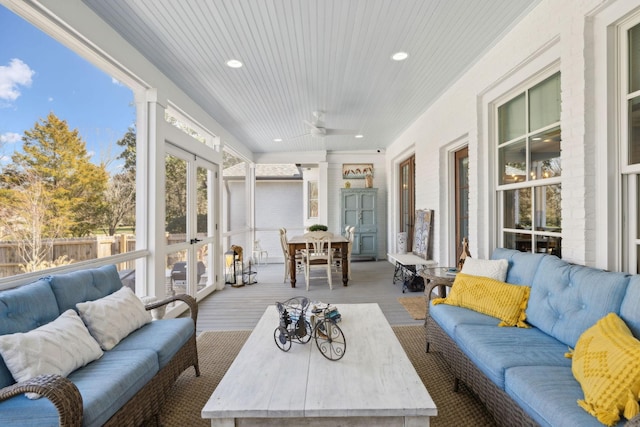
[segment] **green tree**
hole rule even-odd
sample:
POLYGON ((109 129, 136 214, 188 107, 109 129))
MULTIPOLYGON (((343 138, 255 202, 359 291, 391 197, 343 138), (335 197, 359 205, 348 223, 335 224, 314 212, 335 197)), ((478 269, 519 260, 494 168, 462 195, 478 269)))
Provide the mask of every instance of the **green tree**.
POLYGON ((165 210, 166 225, 173 224, 174 229, 180 229, 185 227, 183 226, 175 225, 175 221, 181 218, 186 221, 185 217, 186 201, 187 196, 186 191, 187 187, 186 178, 186 162, 183 160, 168 154, 165 157, 165 174, 166 178, 165 185, 165 210))
POLYGON ((123 147, 122 153, 118 157, 118 159, 123 159, 125 162, 123 166, 123 171, 135 174, 136 166, 136 133, 135 128, 129 127, 123 138, 117 141, 117 145, 123 147))
POLYGON ((54 253, 53 248, 54 238, 60 235, 60 230, 64 225, 60 218, 55 217, 48 208, 51 202, 49 193, 46 189, 46 183, 34 173, 26 172, 21 174, 12 190, 0 190, 0 228, 3 232, 3 239, 15 242, 16 255, 20 261, 20 269, 26 272, 37 271, 54 266, 67 264, 71 261, 64 256, 53 260, 54 253))
POLYGON ((100 221, 105 233, 111 236, 115 234, 119 226, 128 221, 133 221, 135 213, 135 181, 131 179, 130 173, 124 172, 112 176, 104 193, 104 207, 100 214, 101 216, 100 221))
POLYGON ((24 132, 22 153, 15 153, 12 159, 20 172, 38 176, 43 183, 48 203, 47 210, 56 218, 64 223, 60 237, 87 235, 98 226, 99 214, 104 208, 103 194, 107 186, 108 174, 104 164, 96 165, 92 163, 86 149, 86 144, 81 138, 77 129, 70 130, 66 121, 59 119, 52 111, 45 120, 41 120, 34 125, 33 129, 24 132))
POLYGON ((124 136, 116 142, 118 146, 123 147, 123 150, 117 158, 125 161, 121 172, 111 177, 104 194, 105 205, 101 213, 101 224, 105 232, 109 235, 114 235, 118 227, 124 223, 135 224, 135 208, 136 158, 136 129, 130 126, 124 136))

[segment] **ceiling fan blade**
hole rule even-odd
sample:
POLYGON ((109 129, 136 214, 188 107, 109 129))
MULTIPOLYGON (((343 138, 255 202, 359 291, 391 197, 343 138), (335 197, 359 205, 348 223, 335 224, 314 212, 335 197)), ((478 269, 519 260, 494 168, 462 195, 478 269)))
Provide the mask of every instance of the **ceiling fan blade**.
POLYGON ((305 125, 311 129, 311 130, 315 130, 319 129, 319 126, 317 124, 304 120, 305 125))
POLYGON ((358 134, 358 131, 354 130, 344 129, 325 129, 326 133, 326 135, 354 135, 358 134))
POLYGON ((302 134, 294 136, 290 138, 285 139, 285 141, 290 141, 307 136, 311 136, 312 134, 313 133, 307 132, 302 134))

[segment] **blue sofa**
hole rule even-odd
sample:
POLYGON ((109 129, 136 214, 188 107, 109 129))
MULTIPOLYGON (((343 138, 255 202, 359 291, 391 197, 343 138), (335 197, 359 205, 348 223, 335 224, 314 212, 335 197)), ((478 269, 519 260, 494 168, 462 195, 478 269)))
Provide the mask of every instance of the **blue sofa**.
MULTIPOLYGON (((155 320, 134 331, 98 359, 73 372, 66 378, 55 375, 45 375, 20 383, 16 382, 0 357, 0 426, 66 426, 139 425, 151 420, 159 421, 158 414, 175 379, 191 365, 199 377, 195 328, 197 317, 197 305, 194 299, 186 294, 177 296, 145 306, 148 311, 174 301, 182 301, 189 305, 191 317, 155 320), (36 400, 26 398, 24 392, 35 392, 44 397, 36 400)), ((29 331, 54 320, 68 309, 76 309, 76 303, 96 300, 111 294, 123 287, 115 265, 47 277, 26 285, 0 292, 0 335, 29 331)))
MULTIPOLYGON (((446 304, 429 304, 426 322, 427 336, 427 351, 441 352, 456 378, 455 388, 461 380, 480 398, 500 425, 509 426, 539 425, 544 426, 603 426, 597 419, 578 406, 577 400, 584 398, 581 387, 572 374, 571 360, 565 357, 569 347, 574 348, 580 335, 608 313, 613 312, 621 317, 637 339, 640 335, 640 275, 633 276, 570 264, 552 255, 527 253, 499 248, 493 252, 491 259, 508 259, 507 283, 532 286, 526 312, 527 322, 532 328, 498 327, 495 318, 468 309, 446 304)), ((429 284, 424 293, 430 301, 436 284, 429 284)), ((626 425, 640 425, 639 415, 626 425)), ((625 425, 622 417, 618 425, 625 425)))

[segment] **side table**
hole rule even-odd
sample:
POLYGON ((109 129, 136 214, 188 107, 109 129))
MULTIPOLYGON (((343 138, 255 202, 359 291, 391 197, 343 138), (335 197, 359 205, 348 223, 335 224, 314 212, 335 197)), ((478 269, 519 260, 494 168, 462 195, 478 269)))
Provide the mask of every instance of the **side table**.
MULTIPOLYGON (((443 298, 446 297, 446 287, 454 282, 458 270, 453 267, 432 267, 423 269, 420 273, 425 280, 425 286, 428 283, 435 283, 438 287, 438 295, 443 298)), ((426 295, 426 289, 425 291, 425 297, 427 300, 427 309, 429 302, 429 295, 426 295)), ((425 317, 425 326, 426 324, 426 315, 425 317)))

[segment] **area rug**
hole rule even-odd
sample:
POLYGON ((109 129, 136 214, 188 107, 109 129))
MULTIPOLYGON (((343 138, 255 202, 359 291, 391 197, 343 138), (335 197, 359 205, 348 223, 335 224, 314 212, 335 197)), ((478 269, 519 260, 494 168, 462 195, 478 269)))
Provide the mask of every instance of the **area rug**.
POLYGON ((426 300, 424 296, 416 296, 414 297, 398 297, 397 299, 404 307, 409 313, 413 319, 420 320, 424 320, 426 315, 426 300))
MULTIPOLYGON (((200 418, 202 409, 247 339, 251 331, 223 331, 221 332, 203 332, 198 338, 198 350, 201 373, 201 377, 195 377, 193 368, 187 369, 178 379, 171 392, 160 419, 161 425, 169 427, 198 426, 210 426, 209 422, 200 418)), ((494 421, 484 407, 470 391, 462 385, 459 392, 453 392, 453 379, 439 353, 425 353, 425 329, 421 326, 396 326, 392 328, 438 408, 438 415, 431 419, 431 427, 470 427, 495 426, 494 421)))

